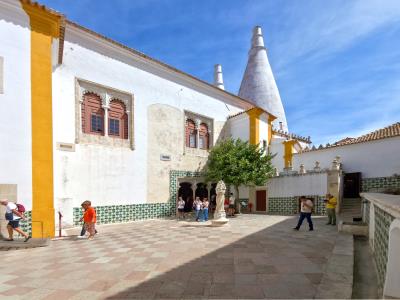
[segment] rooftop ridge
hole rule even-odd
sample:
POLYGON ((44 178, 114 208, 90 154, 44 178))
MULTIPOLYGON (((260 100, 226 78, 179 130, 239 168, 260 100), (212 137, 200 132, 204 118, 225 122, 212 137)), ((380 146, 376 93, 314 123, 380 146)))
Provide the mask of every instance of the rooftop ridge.
POLYGON ((390 125, 380 129, 375 130, 371 132, 360 136, 356 138, 351 138, 347 137, 332 144, 327 143, 325 146, 321 144, 317 148, 314 144, 311 148, 306 148, 301 152, 308 152, 321 150, 331 148, 349 145, 362 143, 389 138, 400 136, 400 122, 397 122, 390 125))

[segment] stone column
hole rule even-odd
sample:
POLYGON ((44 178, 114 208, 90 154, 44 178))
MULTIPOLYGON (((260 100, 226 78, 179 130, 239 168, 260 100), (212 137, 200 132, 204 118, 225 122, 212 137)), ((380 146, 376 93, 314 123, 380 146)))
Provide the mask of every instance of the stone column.
POLYGON ((104 110, 104 136, 108 136, 108 112, 109 106, 103 105, 102 107, 104 110))
POLYGON ((200 139, 199 131, 200 127, 201 121, 200 119, 196 119, 196 141, 197 139, 196 144, 196 148, 199 149, 200 139))

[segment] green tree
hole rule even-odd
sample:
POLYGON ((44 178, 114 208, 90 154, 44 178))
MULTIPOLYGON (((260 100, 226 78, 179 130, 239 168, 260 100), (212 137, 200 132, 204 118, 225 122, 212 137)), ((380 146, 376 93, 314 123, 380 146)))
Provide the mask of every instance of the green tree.
POLYGON ((274 155, 267 153, 266 149, 257 145, 252 145, 247 142, 240 140, 227 139, 213 147, 210 152, 205 172, 207 181, 212 181, 216 182, 222 180, 227 184, 234 186, 236 194, 236 206, 240 212, 239 197, 239 185, 254 186, 266 185, 268 179, 274 175, 274 168, 271 162, 274 155))

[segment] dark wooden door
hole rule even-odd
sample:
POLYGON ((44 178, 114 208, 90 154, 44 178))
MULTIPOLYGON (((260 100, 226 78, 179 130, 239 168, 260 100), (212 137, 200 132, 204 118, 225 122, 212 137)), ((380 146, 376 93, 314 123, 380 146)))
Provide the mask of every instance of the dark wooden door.
POLYGON ((345 198, 357 198, 359 197, 361 181, 361 174, 362 173, 359 172, 355 173, 346 173, 344 176, 344 192, 343 194, 345 198))
POLYGON ((258 190, 260 191, 256 191, 256 211, 266 211, 266 190, 258 190))

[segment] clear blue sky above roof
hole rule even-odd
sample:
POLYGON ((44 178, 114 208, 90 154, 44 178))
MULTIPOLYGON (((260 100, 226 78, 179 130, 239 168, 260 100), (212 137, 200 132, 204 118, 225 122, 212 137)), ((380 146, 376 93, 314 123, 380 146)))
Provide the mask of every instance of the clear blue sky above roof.
POLYGON ((365 0, 351 1, 341 0, 321 1, 317 0, 283 1, 254 0, 250 1, 176 0, 159 0, 137 1, 121 0, 75 1, 45 0, 40 2, 63 13, 69 19, 206 81, 213 82, 213 64, 222 63, 226 90, 237 94, 247 61, 252 28, 256 25, 262 26, 266 47, 286 112, 290 130, 304 136, 310 135, 315 143, 333 142, 345 136, 356 136, 398 121, 400 113, 400 18, 400 2, 395 0, 365 0))

